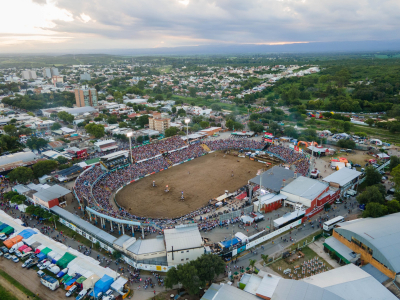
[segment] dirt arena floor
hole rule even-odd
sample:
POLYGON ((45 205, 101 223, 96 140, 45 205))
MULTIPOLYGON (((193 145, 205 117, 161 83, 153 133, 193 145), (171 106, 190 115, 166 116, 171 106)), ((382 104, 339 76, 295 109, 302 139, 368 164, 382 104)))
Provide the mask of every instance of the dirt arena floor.
POLYGON ((265 167, 263 163, 251 161, 247 158, 240 158, 229 155, 223 157, 223 153, 217 152, 209 154, 142 179, 123 188, 117 195, 116 199, 119 204, 127 209, 133 214, 144 217, 161 218, 172 218, 179 217, 205 206, 210 200, 223 194, 225 190, 232 192, 247 184, 248 180, 256 176, 258 170, 265 167), (183 190, 185 199, 183 202, 179 199, 183 190), (169 185, 170 192, 165 193, 165 185, 169 185), (155 180, 157 187, 152 187, 152 181, 155 180), (231 176, 233 170, 234 177, 231 176))

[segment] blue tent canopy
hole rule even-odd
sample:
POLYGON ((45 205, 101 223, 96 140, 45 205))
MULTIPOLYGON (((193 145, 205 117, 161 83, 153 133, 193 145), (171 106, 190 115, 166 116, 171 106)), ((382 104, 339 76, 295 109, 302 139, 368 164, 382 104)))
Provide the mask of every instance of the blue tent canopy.
POLYGON ((18 234, 24 238, 22 239, 27 239, 31 237, 33 234, 37 234, 36 233, 34 230, 30 229, 26 229, 22 231, 18 234))
POLYGON ((0 231, 9 226, 8 224, 4 223, 0 225, 0 231))
POLYGON ((101 292, 103 293, 107 291, 110 287, 114 280, 113 278, 107 275, 104 275, 101 279, 96 282, 94 286, 94 294, 96 295, 101 292))
POLYGON ((42 253, 38 253, 40 254, 37 254, 37 257, 40 259, 38 260, 42 260, 46 258, 46 254, 42 253))
POLYGON ((236 238, 234 238, 230 240, 220 242, 220 243, 224 248, 228 248, 235 245, 239 243, 240 241, 239 239, 235 237, 236 238))
POLYGON ((73 278, 66 283, 65 282, 65 286, 69 286, 73 284, 76 280, 75 276, 74 278, 73 278))

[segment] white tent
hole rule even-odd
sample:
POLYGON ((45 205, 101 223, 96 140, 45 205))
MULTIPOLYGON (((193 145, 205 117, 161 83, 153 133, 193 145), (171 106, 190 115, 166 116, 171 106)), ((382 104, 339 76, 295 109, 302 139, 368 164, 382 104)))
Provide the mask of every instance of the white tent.
POLYGON ((19 205, 18 206, 18 210, 20 210, 22 212, 26 212, 26 210, 27 206, 25 204, 21 204, 19 205))
POLYGON ((100 280, 100 277, 95 274, 94 274, 88 278, 84 281, 83 281, 82 285, 83 289, 85 289, 87 290, 94 287, 95 283, 99 280, 100 280))

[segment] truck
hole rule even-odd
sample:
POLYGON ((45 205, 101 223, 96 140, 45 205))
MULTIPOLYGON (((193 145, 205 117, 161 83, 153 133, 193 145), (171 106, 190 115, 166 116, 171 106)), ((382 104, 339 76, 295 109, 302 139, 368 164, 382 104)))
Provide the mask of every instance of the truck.
POLYGON ((52 277, 47 275, 47 276, 42 277, 40 280, 43 285, 47 287, 51 290, 53 291, 57 289, 59 286, 59 281, 56 279, 52 277))

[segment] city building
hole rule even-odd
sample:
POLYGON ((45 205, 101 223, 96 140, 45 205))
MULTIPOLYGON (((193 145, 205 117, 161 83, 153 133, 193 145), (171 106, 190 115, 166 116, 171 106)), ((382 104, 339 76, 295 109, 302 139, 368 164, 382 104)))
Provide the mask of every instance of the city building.
POLYGON ((94 143, 95 148, 97 152, 103 152, 116 149, 118 148, 117 142, 115 140, 109 139, 107 140, 105 140, 94 143))
POLYGON ((10 171, 20 166, 24 166, 25 167, 30 166, 38 162, 38 161, 45 160, 36 156, 32 151, 27 151, 29 152, 19 152, 12 154, 0 156, 0 174, 6 175, 4 174, 6 174, 10 171))
POLYGON ((310 217, 323 210, 325 203, 332 203, 339 198, 340 194, 340 190, 332 187, 330 187, 328 183, 319 181, 315 179, 308 178, 303 176, 300 176, 294 180, 283 188, 280 193, 288 197, 284 202, 285 204, 290 206, 295 207, 301 206, 305 212, 305 217, 310 217))
POLYGON ((43 120, 45 121, 40 121, 36 123, 37 130, 50 130, 52 125, 56 122, 55 121, 49 120, 43 120))
POLYGON ((63 83, 64 79, 64 77, 63 76, 55 75, 51 77, 51 80, 54 86, 56 86, 57 83, 63 83))
POLYGON ((396 277, 400 272, 400 213, 396 213, 377 218, 363 218, 340 223, 339 227, 334 228, 332 237, 326 239, 325 246, 328 250, 337 252, 340 255, 346 257, 346 252, 360 254, 360 258, 363 264, 369 263, 383 274, 400 284, 400 278, 396 277), (336 240, 349 249, 345 252, 331 242, 331 238, 336 240))
POLYGON ((53 67, 51 68, 44 68, 43 71, 43 77, 52 78, 54 76, 58 76, 59 74, 58 68, 53 67))
POLYGON ((26 80, 35 79, 37 78, 36 71, 28 70, 24 70, 26 71, 22 71, 21 74, 22 78, 26 80))
POLYGON ((94 106, 98 106, 98 97, 96 89, 92 88, 83 88, 79 89, 75 89, 75 93, 76 105, 77 107, 94 106))
POLYGON ((323 181, 329 183, 330 186, 337 188, 341 189, 340 190, 341 195, 343 195, 347 190, 352 189, 357 189, 359 183, 359 179, 362 174, 362 173, 354 169, 350 169, 346 167, 344 167, 324 178, 323 181))
POLYGON ((177 226, 172 229, 165 229, 164 232, 165 243, 167 254, 167 258, 168 266, 176 265, 185 263, 192 260, 196 259, 204 253, 204 247, 202 239, 196 223, 191 226, 185 225, 177 226))
POLYGON ((163 118, 161 113, 153 113, 153 115, 149 116, 149 129, 154 130, 161 132, 163 132, 170 127, 170 118, 163 118))
POLYGON ((89 75, 86 71, 85 73, 84 73, 80 75, 80 81, 90 81, 91 79, 90 73, 89 75))

